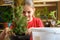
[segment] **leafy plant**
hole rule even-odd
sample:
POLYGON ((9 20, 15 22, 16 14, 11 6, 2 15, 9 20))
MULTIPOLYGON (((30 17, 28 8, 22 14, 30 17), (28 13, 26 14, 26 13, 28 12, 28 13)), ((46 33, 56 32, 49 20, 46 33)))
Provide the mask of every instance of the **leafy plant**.
POLYGON ((46 16, 46 19, 48 19, 49 13, 47 6, 46 8, 45 6, 43 10, 44 16, 46 16))
POLYGON ((54 19, 56 19, 55 14, 56 11, 51 11, 49 15, 54 19))
POLYGON ((0 6, 0 19, 1 17, 3 21, 6 22, 12 22, 13 16, 12 7, 10 6, 0 6))
POLYGON ((16 10, 14 21, 16 23, 15 27, 16 26, 13 30, 14 33, 17 34, 21 35, 21 34, 25 33, 26 29, 27 31, 26 25, 27 27, 27 21, 25 15, 24 17, 22 13, 23 9, 23 6, 19 5, 21 6, 16 7, 15 11, 16 10))
POLYGON ((60 24, 60 20, 57 20, 57 25, 59 25, 60 24))
POLYGON ((47 7, 45 7, 41 9, 37 9, 35 13, 36 17, 40 17, 42 19, 48 19, 49 17, 49 12, 47 7))
POLYGON ((41 9, 37 9, 35 13, 36 17, 40 17, 42 19, 52 19, 50 18, 56 19, 55 13, 56 11, 55 10, 51 11, 49 11, 47 7, 45 7, 41 9))
POLYGON ((40 17, 40 12, 41 14, 40 9, 37 9, 35 12, 35 16, 38 17, 40 17))

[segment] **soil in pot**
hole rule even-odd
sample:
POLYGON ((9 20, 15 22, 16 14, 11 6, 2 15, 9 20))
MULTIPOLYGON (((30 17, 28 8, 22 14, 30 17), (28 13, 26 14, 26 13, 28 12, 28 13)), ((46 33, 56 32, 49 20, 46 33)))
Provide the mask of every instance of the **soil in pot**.
POLYGON ((30 40, 30 35, 26 35, 25 34, 21 35, 13 35, 9 38, 11 38, 11 40, 30 40))

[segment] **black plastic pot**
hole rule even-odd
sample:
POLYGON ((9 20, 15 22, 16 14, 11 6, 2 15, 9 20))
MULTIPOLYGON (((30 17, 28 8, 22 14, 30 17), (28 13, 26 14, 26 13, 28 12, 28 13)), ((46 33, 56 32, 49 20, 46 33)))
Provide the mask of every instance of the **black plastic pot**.
POLYGON ((46 21, 44 25, 46 26, 44 27, 50 27, 51 23, 50 21, 46 21))
POLYGON ((10 40, 30 40, 30 35, 14 35, 16 36, 12 35, 10 38, 12 39, 10 40))

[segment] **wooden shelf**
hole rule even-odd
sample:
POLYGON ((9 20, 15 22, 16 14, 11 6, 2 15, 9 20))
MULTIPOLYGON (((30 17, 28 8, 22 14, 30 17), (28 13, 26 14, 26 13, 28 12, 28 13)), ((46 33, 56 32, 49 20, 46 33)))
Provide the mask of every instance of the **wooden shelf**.
POLYGON ((14 8, 14 5, 12 4, 4 4, 0 5, 1 6, 12 6, 10 7, 14 8))
POLYGON ((56 2, 60 1, 60 0, 32 0, 35 2, 56 2))
POLYGON ((47 6, 56 6, 56 2, 41 2, 39 3, 34 3, 35 8, 36 7, 47 6))
POLYGON ((0 6, 13 6, 14 3, 13 2, 15 1, 11 0, 0 0, 0 6))
POLYGON ((0 24, 4 24, 5 23, 0 23, 0 24))
POLYGON ((1 5, 0 6, 12 6, 12 4, 3 4, 1 5))
POLYGON ((0 29, 0 33, 2 31, 4 31, 0 29))
POLYGON ((38 7, 49 6, 56 6, 56 4, 36 4, 33 6, 38 7))

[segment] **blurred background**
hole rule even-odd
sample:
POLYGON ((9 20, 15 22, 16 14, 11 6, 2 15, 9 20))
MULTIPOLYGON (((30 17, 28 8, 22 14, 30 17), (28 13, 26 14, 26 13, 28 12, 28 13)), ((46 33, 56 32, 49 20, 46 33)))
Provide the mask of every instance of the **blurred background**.
MULTIPOLYGON (((34 5, 36 9, 36 11, 34 15, 37 17, 41 18, 43 22, 45 27, 60 27, 60 0, 32 0, 34 1, 34 5)), ((21 6, 19 5, 24 5, 24 0, 0 0, 0 29, 3 29, 7 26, 9 26, 6 24, 11 23, 14 21, 14 17, 17 17, 15 13, 16 13, 15 10, 16 12, 15 8, 21 6)))

